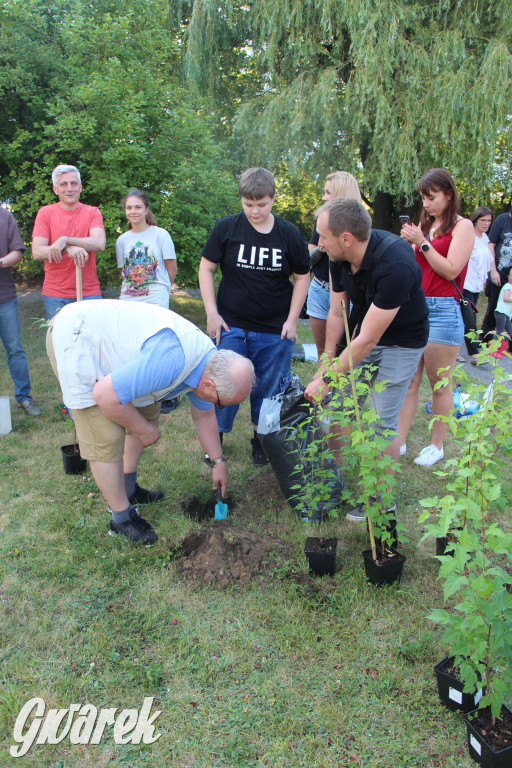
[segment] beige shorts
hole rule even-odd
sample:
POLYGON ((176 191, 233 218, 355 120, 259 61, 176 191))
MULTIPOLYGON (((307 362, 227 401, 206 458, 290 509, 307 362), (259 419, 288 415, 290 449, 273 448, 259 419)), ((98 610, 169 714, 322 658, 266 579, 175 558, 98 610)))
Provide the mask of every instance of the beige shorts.
MULTIPOLYGON (((73 409, 72 414, 74 420, 82 458, 90 460, 111 463, 118 461, 123 458, 125 435, 130 433, 125 428, 106 417, 97 405, 81 409, 73 409)), ((158 426, 160 410, 160 401, 143 407, 137 408, 138 412, 148 421, 158 426)), ((46 342, 47 353, 54 372, 57 377, 57 366, 52 341, 52 327, 50 326, 47 333, 46 342)))

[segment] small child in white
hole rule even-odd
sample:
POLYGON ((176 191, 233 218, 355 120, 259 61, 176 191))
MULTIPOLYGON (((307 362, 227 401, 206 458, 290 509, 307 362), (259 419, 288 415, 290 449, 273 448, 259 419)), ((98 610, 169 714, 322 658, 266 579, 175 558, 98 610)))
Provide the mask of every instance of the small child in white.
MULTIPOLYGON (((510 341, 512 338, 512 269, 510 269, 507 278, 507 283, 502 286, 495 311, 496 329, 496 334, 501 337, 505 335, 510 341)), ((497 357, 501 357, 503 353, 507 350, 508 340, 504 338, 501 346, 497 353, 493 353, 497 357)))
POLYGON ((496 333, 502 336, 505 330, 511 339, 512 337, 512 324, 511 320, 512 312, 512 268, 507 275, 507 283, 501 288, 495 312, 496 326, 496 333))

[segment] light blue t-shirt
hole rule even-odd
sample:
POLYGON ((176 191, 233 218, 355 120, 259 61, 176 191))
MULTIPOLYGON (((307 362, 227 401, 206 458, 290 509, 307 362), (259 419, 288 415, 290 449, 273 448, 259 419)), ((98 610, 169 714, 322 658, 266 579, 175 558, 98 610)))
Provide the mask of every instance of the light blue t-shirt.
POLYGON ((495 311, 504 314, 511 319, 512 315, 512 303, 504 301, 504 295, 507 290, 511 292, 512 297, 512 284, 506 283, 501 289, 495 311))
MULTIPOLYGON (((145 341, 139 354, 128 363, 113 371, 111 377, 115 392, 122 404, 131 403, 136 398, 158 390, 167 389, 172 392, 173 397, 188 389, 196 388, 204 371, 208 358, 216 349, 209 350, 197 366, 193 369, 182 384, 173 389, 173 383, 182 372, 185 364, 184 352, 176 334, 170 329, 165 328, 153 335, 145 341)), ((200 398, 191 391, 186 392, 190 401, 198 410, 205 411, 210 410, 214 405, 200 398)))

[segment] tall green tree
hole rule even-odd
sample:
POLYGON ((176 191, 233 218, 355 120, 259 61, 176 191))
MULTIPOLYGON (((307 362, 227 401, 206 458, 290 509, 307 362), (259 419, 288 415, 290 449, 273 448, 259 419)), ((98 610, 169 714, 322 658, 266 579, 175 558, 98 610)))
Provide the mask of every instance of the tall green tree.
MULTIPOLYGON (((236 184, 227 167, 222 146, 214 138, 212 117, 201 110, 175 74, 179 67, 179 43, 172 32, 166 0, 49 0, 8 0, 2 7, 2 26, 0 32, 0 101, 7 117, 0 129, 0 199, 9 199, 27 242, 38 207, 55 200, 51 187, 51 169, 60 163, 71 163, 80 168, 84 187, 82 201, 101 207, 107 232, 107 250, 97 258, 101 282, 118 279, 114 250, 115 238, 127 226, 119 201, 131 186, 146 189, 159 224, 169 230, 175 242, 178 258, 178 282, 196 285, 200 250, 216 218, 232 211, 236 203, 236 184), (18 42, 16 50, 11 50, 12 41, 18 42)), ((41 265, 28 261, 26 269, 39 270, 41 265)))
POLYGON ((389 225, 394 202, 411 201, 416 179, 431 166, 447 167, 467 188, 469 204, 487 197, 497 182, 502 191, 511 181, 511 156, 512 6, 508 0, 443 0, 433 3, 422 0, 361 0, 356 4, 338 0, 198 0, 178 3, 187 32, 186 60, 189 72, 225 120, 231 124, 242 164, 260 162, 275 168, 280 161, 323 175, 330 170, 343 168, 363 177, 363 193, 373 205, 377 225, 389 225), (239 87, 236 102, 226 105, 226 67, 231 67, 230 78, 239 87))

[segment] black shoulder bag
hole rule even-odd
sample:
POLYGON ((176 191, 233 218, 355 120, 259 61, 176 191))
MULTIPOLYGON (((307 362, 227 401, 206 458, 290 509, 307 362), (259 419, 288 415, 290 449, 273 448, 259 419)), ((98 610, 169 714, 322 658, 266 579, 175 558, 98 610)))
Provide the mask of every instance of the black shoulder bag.
MULTIPOLYGON (((348 333, 351 340, 355 337, 356 333, 366 314, 373 298, 368 301, 366 295, 366 290, 368 281, 380 259, 383 254, 391 244, 399 239, 396 235, 388 234, 380 243, 377 247, 374 253, 371 266, 358 284, 357 291, 352 300, 352 306, 348 320, 348 333)), ((336 348, 337 357, 347 347, 347 328, 336 348)))
POLYGON ((458 301, 465 329, 472 327, 475 321, 475 316, 478 312, 476 305, 469 299, 464 296, 456 282, 453 279, 452 282, 456 289, 460 297, 458 301))

